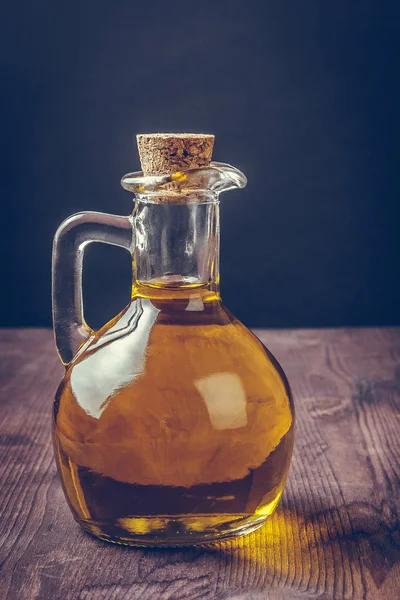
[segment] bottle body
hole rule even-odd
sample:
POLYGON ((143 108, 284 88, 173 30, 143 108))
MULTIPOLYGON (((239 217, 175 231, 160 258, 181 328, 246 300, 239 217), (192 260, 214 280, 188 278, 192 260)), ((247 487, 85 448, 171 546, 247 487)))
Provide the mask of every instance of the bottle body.
POLYGON ((122 313, 93 336, 67 369, 55 400, 53 430, 56 458, 66 497, 76 520, 86 529, 104 539, 125 544, 167 546, 204 543, 248 532, 262 524, 275 508, 283 491, 293 447, 294 414, 288 384, 279 366, 257 338, 224 308, 218 296, 205 286, 172 287, 159 285, 136 291, 130 304, 122 313))

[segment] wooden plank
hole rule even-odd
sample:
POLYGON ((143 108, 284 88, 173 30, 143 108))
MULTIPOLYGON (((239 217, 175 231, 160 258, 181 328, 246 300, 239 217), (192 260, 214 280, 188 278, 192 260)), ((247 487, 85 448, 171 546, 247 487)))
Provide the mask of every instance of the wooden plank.
POLYGON ((51 332, 47 330, 2 330, 0 337, 0 599, 148 599, 287 600, 296 598, 390 600, 400 599, 399 461, 400 351, 400 329, 343 330, 257 331, 259 336, 280 360, 290 378, 296 402, 297 432, 295 451, 288 483, 281 506, 265 527, 250 536, 208 548, 161 550, 130 549, 101 542, 82 532, 72 520, 61 490, 53 460, 50 436, 50 421, 52 398, 63 371, 56 356, 51 332))

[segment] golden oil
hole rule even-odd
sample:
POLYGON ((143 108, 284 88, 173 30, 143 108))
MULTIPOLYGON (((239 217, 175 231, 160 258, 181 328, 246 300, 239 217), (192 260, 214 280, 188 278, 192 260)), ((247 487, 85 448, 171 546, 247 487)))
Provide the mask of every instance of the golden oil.
POLYGON ((54 441, 57 460, 65 494, 75 518, 84 528, 109 541, 134 545, 186 545, 209 542, 251 531, 262 524, 275 508, 282 494, 292 453, 294 416, 289 387, 279 365, 256 337, 225 309, 217 292, 206 286, 150 284, 135 284, 132 303, 118 316, 93 335, 70 365, 57 393, 54 412, 54 441))

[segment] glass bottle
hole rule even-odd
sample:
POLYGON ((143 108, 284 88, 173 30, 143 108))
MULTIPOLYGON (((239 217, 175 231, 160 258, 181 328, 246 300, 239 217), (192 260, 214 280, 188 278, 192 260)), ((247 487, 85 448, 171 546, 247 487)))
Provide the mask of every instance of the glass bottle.
POLYGON ((121 185, 135 194, 134 212, 128 217, 89 212, 72 216, 60 226, 55 237, 53 256, 53 316, 57 347, 66 372, 55 397, 53 431, 56 460, 66 498, 75 519, 82 527, 101 539, 130 545, 177 546, 210 542, 248 533, 262 525, 278 505, 284 487, 293 446, 294 414, 289 386, 280 365, 258 339, 222 305, 219 288, 219 193, 246 185, 246 178, 239 170, 220 162, 162 175, 126 174, 121 185), (83 250, 89 242, 103 242, 120 246, 132 253, 133 276, 131 304, 98 331, 92 331, 83 320, 81 284, 83 250))

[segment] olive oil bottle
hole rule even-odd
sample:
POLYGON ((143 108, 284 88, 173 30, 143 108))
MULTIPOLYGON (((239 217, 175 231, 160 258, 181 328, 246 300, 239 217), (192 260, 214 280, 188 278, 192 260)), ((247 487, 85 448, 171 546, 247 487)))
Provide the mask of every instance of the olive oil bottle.
POLYGON ((55 398, 53 433, 56 459, 65 495, 75 519, 85 529, 104 540, 133 545, 176 546, 206 543, 247 533, 262 525, 278 504, 284 488, 292 452, 294 427, 294 414, 289 386, 280 366, 259 340, 223 306, 219 291, 219 192, 246 185, 244 174, 226 164, 210 163, 214 136, 187 134, 155 134, 138 136, 143 172, 126 175, 121 184, 135 194, 134 212, 129 218, 97 213, 81 213, 65 221, 56 234, 53 258, 53 297, 55 333, 59 353, 67 371, 55 398), (131 302, 119 315, 97 332, 90 330, 82 315, 81 278, 83 248, 91 240, 120 245, 132 253, 133 277, 131 302))

